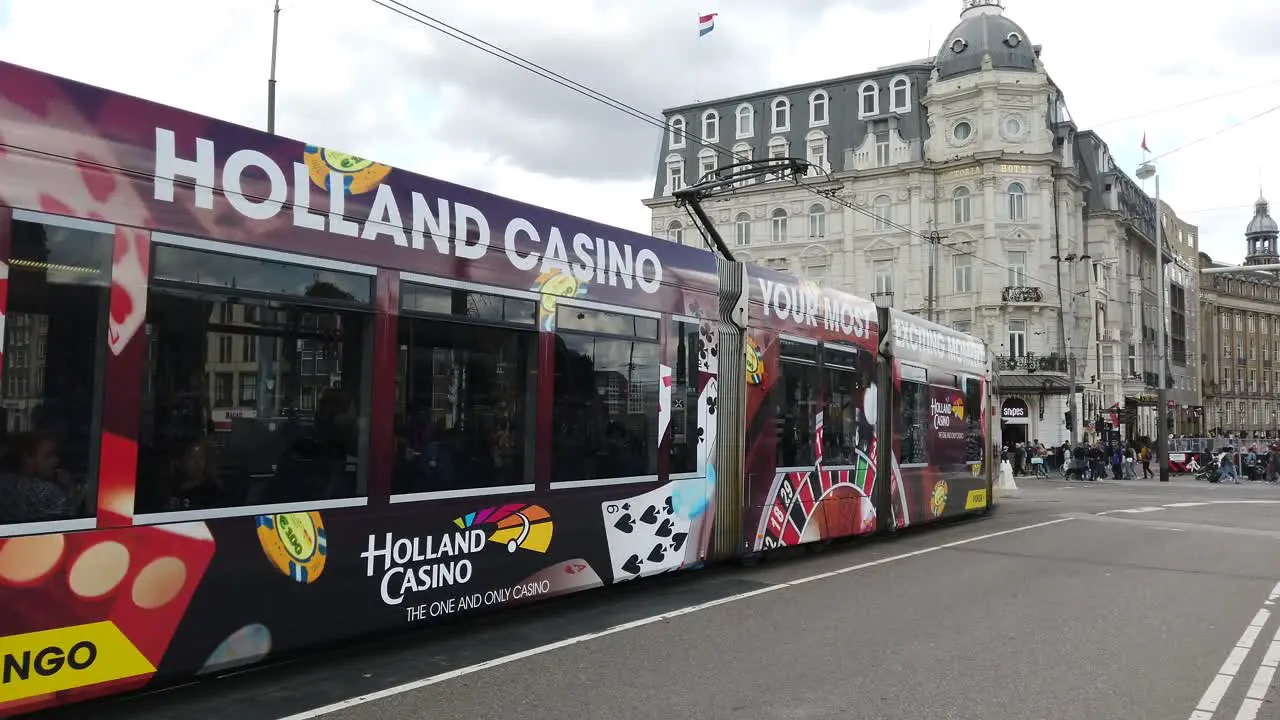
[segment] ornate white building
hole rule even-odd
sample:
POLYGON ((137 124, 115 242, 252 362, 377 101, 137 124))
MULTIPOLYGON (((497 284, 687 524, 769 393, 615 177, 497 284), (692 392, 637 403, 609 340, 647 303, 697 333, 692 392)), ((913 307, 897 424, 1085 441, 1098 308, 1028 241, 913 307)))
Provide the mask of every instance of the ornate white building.
POLYGON ((895 306, 985 339, 999 357, 1002 439, 1060 443, 1071 437, 1069 418, 1084 440, 1092 435, 1105 408, 1125 405, 1121 385, 1105 386, 1100 371, 1099 339, 1118 345, 1104 330, 1120 323, 1114 304, 1120 260, 1136 237, 1155 247, 1135 221, 1154 218, 1154 201, 1126 194, 1136 185, 1111 164, 1105 145, 1092 134, 1078 134, 1062 95, 1040 62, 1040 50, 1003 11, 1001 0, 965 0, 960 22, 947 36, 937 56, 856 75, 669 109, 654 195, 643 202, 652 209, 654 235, 700 247, 703 241, 670 193, 742 158, 801 157, 826 170, 798 183, 787 180, 750 184, 705 206, 738 259, 752 261, 863 295, 893 291, 895 306), (838 202, 814 190, 835 192, 838 202))

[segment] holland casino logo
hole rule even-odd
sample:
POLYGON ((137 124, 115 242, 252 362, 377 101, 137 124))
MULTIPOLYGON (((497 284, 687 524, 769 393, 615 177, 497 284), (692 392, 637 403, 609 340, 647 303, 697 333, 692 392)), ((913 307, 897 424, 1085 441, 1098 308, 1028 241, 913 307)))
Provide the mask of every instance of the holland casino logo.
POLYGON ((930 500, 930 510, 934 518, 940 517, 944 511, 948 497, 949 487, 946 480, 940 480, 934 485, 930 500))
POLYGON ((744 346, 746 378, 749 385, 759 385, 763 382, 766 373, 763 352, 759 346, 753 338, 746 336, 744 346))
POLYGON ((953 418, 963 422, 965 415, 965 409, 963 398, 958 395, 951 395, 946 402, 931 399, 931 407, 934 428, 938 429, 951 427, 953 418))
POLYGON ((391 167, 368 159, 315 146, 307 145, 304 152, 304 160, 313 184, 324 190, 330 190, 330 178, 341 178, 344 185, 343 189, 353 195, 363 194, 372 190, 391 172, 391 167))
POLYGON ((470 556, 482 551, 490 543, 496 543, 511 553, 521 550, 546 553, 553 535, 554 526, 549 513, 543 507, 516 503, 488 508, 456 518, 457 532, 434 535, 396 538, 392 533, 369 536, 367 550, 359 556, 366 561, 368 578, 381 573, 380 596, 386 605, 400 605, 409 594, 467 584, 474 575, 470 556))

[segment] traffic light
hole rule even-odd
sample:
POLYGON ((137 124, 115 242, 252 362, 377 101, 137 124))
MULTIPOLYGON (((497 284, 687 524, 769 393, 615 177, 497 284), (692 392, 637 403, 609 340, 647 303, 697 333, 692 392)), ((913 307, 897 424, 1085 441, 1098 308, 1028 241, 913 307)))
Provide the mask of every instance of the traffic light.
POLYGON ((1065 426, 1069 429, 1073 427, 1074 418, 1074 414, 1072 410, 1067 410, 1065 413, 1065 419, 1064 417, 1065 426))

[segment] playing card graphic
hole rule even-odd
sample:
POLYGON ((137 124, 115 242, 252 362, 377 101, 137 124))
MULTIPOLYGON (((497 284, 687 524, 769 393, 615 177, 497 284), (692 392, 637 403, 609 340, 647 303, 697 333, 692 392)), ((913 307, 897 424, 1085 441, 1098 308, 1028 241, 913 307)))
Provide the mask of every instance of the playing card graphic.
POLYGON ((601 503, 614 580, 619 581, 663 572, 681 567, 684 561, 692 524, 690 517, 684 512, 678 512, 673 482, 662 487, 631 498, 601 503))

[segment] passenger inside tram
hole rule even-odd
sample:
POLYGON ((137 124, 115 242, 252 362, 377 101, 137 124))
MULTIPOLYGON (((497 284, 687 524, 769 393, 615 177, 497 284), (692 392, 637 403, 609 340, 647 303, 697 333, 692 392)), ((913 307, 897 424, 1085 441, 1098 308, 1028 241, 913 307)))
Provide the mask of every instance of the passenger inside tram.
POLYGON ((52 435, 43 431, 30 431, 14 436, 8 444, 7 462, 9 466, 0 477, 0 524, 62 520, 73 516, 73 511, 84 501, 84 485, 73 480, 69 474, 59 468, 55 441, 52 435))

